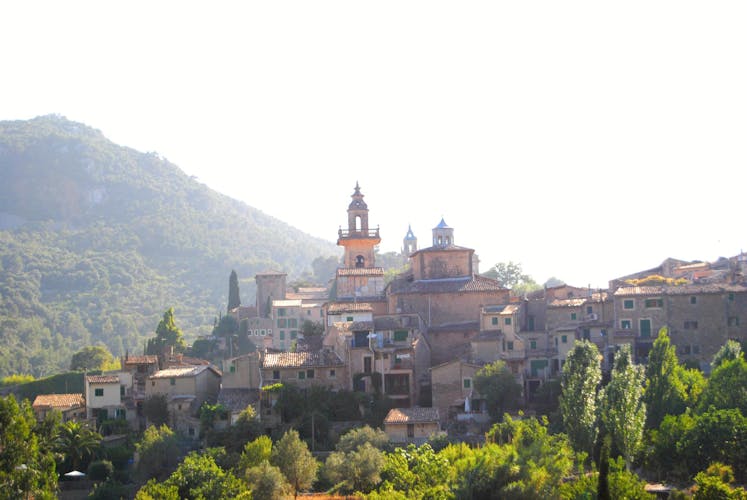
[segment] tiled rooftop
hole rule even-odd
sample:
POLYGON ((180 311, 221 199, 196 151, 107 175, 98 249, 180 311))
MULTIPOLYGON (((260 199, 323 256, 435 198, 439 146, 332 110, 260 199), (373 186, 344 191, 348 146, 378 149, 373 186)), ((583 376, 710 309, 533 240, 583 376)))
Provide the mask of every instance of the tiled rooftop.
POLYGON ((448 293, 471 292, 500 291, 508 291, 508 289, 502 287, 498 281, 478 275, 466 277, 424 280, 419 280, 410 282, 406 280, 397 280, 391 284, 391 289, 392 293, 448 293))
POLYGON ((362 302, 359 303, 355 302, 337 302, 329 305, 327 312, 332 315, 337 314, 352 312, 373 312, 373 307, 370 303, 362 302))
POLYGON ((614 294, 616 296, 634 296, 638 295, 642 296, 661 295, 687 295, 698 294, 721 293, 743 293, 747 292, 747 287, 741 285, 719 284, 688 284, 676 286, 638 286, 622 287, 617 289, 614 294))
POLYGON ((125 365, 144 364, 158 364, 158 356, 154 355, 132 356, 130 355, 125 358, 125 365))
POLYGON ((423 423, 438 422, 439 420, 439 413, 437 408, 423 408, 417 407, 415 408, 395 408, 389 411, 384 421, 385 424, 423 423))
POLYGON ((259 389, 239 388, 222 388, 218 396, 217 403, 222 405, 232 411, 241 411, 251 404, 256 403, 259 399, 259 389))
POLYGON ((85 407, 85 400, 82 394, 45 394, 43 395, 38 395, 31 406, 36 409, 47 408, 66 408, 85 407))
POLYGON ((90 375, 85 377, 88 383, 100 384, 104 384, 119 383, 119 375, 90 375))
POLYGON ((209 370, 220 376, 220 372, 218 370, 206 365, 199 365, 195 366, 189 366, 168 368, 155 373, 148 378, 153 379, 175 378, 196 376, 206 370, 209 370))
POLYGON ((319 351, 303 352, 290 352, 268 353, 266 354, 262 364, 262 369, 291 368, 322 367, 333 366, 342 366, 344 363, 336 353, 324 350, 319 351))

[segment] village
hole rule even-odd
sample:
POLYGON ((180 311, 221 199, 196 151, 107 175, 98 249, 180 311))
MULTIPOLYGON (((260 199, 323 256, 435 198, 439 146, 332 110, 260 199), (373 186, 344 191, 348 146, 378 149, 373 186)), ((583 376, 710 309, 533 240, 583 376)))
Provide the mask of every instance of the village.
POLYGON ((369 225, 369 209, 357 183, 347 210, 347 226, 339 228, 337 244, 344 249, 343 261, 329 287, 289 289, 283 271, 268 271, 256 275, 256 305, 236 307, 229 311, 238 323, 244 321, 249 339, 259 348, 254 352, 225 357, 219 365, 171 351, 158 354, 125 355, 119 371, 85 376, 83 394, 39 394, 32 405, 40 419, 50 410, 61 410, 64 420, 87 420, 94 423, 112 419, 123 419, 135 430, 143 430, 149 425, 142 406, 151 397, 162 396, 168 403, 169 426, 196 441, 200 438, 200 408, 205 404, 218 404, 227 411, 224 425, 229 426, 250 405, 268 434, 283 422, 275 407, 277 392, 262 389, 289 383, 303 390, 318 386, 334 391, 349 391, 386 398, 391 407, 382 426, 393 443, 422 443, 438 434, 482 435, 491 423, 484 397, 473 386, 479 368, 498 360, 505 362, 522 388, 522 400, 526 405, 544 384, 559 377, 567 355, 578 339, 594 342, 602 356, 602 370, 610 370, 615 351, 628 344, 637 363, 644 363, 660 328, 666 327, 679 359, 707 373, 714 354, 729 340, 747 340, 747 322, 742 317, 747 309, 747 254, 711 263, 691 263, 668 259, 658 267, 610 280, 607 290, 562 285, 515 296, 498 281, 480 275, 475 250, 455 244, 454 230, 443 219, 433 228, 431 245, 423 248, 409 229, 401 247, 409 262, 408 270, 386 284, 383 269, 375 264, 375 247, 381 242, 379 229, 369 225), (321 325, 322 335, 304 337, 301 326, 308 321, 321 325))

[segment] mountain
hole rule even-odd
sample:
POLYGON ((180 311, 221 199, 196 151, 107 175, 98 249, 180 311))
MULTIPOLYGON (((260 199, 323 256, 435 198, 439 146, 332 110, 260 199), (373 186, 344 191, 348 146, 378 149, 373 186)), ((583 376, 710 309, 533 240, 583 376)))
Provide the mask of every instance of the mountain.
POLYGON ((312 237, 250 206, 207 188, 155 153, 144 153, 112 143, 97 130, 58 116, 43 116, 28 121, 0 121, 0 325, 0 377, 17 372, 40 376, 68 366, 71 354, 85 345, 104 343, 116 355, 142 351, 145 338, 151 336, 164 310, 174 306, 176 319, 188 339, 211 331, 215 317, 226 307, 229 274, 233 268, 247 285, 241 302, 253 302, 253 277, 258 271, 281 270, 292 278, 310 274, 314 258, 340 255, 333 243, 312 237))

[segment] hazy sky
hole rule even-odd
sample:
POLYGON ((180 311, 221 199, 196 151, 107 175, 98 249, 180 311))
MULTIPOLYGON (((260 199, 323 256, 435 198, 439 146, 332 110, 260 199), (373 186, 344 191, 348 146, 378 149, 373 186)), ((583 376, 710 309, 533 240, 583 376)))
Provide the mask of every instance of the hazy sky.
POLYGON ((496 262, 515 261, 539 283, 554 275, 576 286, 605 286, 608 279, 656 266, 667 257, 709 261, 746 250, 747 94, 747 2, 629 1, 409 2, 405 1, 109 2, 7 1, 0 8, 0 120, 13 120, 55 113, 98 129, 116 143, 144 151, 155 151, 214 189, 241 200, 312 235, 335 241, 356 182, 360 183, 373 225, 381 225, 381 251, 399 250, 409 223, 424 248, 441 217, 455 229, 456 244, 476 249, 483 272, 496 262))

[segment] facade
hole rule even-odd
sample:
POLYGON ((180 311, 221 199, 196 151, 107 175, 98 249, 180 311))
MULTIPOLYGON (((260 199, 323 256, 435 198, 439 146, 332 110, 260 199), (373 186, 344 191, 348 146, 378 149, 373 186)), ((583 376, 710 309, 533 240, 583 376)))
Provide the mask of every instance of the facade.
MULTIPOLYGON (((100 422, 109 419, 128 418, 127 412, 123 400, 128 395, 128 388, 132 388, 132 376, 125 372, 116 374, 84 376, 86 408, 86 417, 100 422)), ((134 414, 128 416, 134 419, 134 414)))
POLYGON ((347 372, 345 363, 334 351, 324 350, 309 352, 294 352, 266 353, 263 358, 261 368, 261 378, 263 386, 279 383, 292 383, 302 388, 307 388, 313 386, 324 386, 335 390, 346 389, 347 372))
POLYGON ((302 301, 299 299, 287 300, 289 299, 272 301, 272 305, 271 316, 274 323, 273 348, 280 350, 289 350, 298 343, 299 339, 303 338, 301 331, 303 324, 304 318, 302 306, 302 301))
POLYGON ((271 308, 273 300, 282 300, 286 298, 286 282, 287 274, 278 272, 266 272, 255 275, 255 280, 257 289, 256 294, 256 309, 258 317, 267 318, 271 317, 271 308))
POLYGON ((446 429, 448 425, 463 421, 466 424, 470 422, 486 423, 489 419, 484 400, 474 388, 474 381, 475 375, 485 364, 466 361, 459 359, 454 359, 431 368, 432 398, 432 407, 437 409, 441 427, 446 429))

